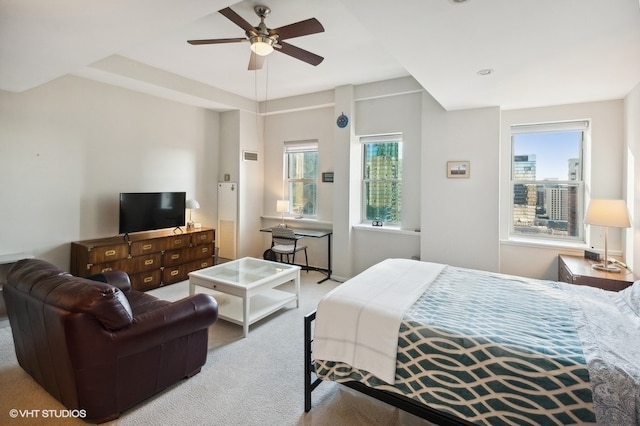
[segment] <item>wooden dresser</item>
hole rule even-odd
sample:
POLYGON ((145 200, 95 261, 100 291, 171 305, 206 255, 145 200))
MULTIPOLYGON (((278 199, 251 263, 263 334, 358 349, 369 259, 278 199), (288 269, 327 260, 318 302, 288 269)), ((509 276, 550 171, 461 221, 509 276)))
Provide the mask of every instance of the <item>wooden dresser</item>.
POLYGON ((109 270, 123 270, 129 274, 133 290, 145 291, 187 279, 189 272, 207 267, 213 266, 215 250, 215 230, 210 228, 202 228, 176 233, 171 229, 131 234, 127 240, 121 236, 75 242, 71 243, 71 268, 70 272, 74 275, 83 277, 109 270))
POLYGON ((586 285, 612 291, 619 291, 633 284, 635 277, 631 271, 622 268, 620 273, 600 271, 592 268, 593 264, 602 263, 577 256, 559 255, 558 260, 558 280, 573 284, 586 285))

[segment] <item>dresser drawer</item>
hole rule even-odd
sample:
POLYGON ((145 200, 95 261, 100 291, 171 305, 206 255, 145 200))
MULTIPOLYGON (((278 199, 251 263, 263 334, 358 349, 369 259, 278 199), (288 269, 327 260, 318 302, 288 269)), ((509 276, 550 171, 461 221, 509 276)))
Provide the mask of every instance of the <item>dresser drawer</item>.
POLYGON ((161 279, 162 277, 160 268, 156 270, 149 271, 130 275, 130 279, 132 287, 132 289, 139 291, 145 291, 153 289, 159 287, 161 284, 161 279))
POLYGON ((161 268, 161 261, 162 257, 161 253, 155 253, 146 255, 139 256, 127 259, 127 263, 130 264, 131 273, 142 271, 147 271, 161 268))
POLYGON ((210 258, 214 256, 214 247, 213 243, 205 244, 189 248, 189 260, 193 260, 205 258, 210 258))
POLYGON ((214 230, 209 230, 205 231, 195 232, 191 237, 191 245, 195 246, 197 245, 213 243, 215 239, 215 235, 214 230))
POLYGON ((187 276, 188 278, 188 273, 191 272, 201 269, 209 267, 214 266, 214 261, 212 257, 208 257, 210 258, 205 258, 194 261, 186 265, 187 269, 187 276))
POLYGON ((209 243, 183 249, 173 250, 166 251, 163 256, 163 266, 168 267, 191 262, 195 260, 214 256, 213 255, 213 243, 209 243))
POLYGON ((87 276, 115 270, 121 270, 125 272, 130 273, 124 268, 127 266, 120 261, 115 261, 111 262, 108 262, 96 264, 91 264, 87 265, 86 274, 81 276, 87 276))
POLYGON ((89 251, 88 263, 101 263, 114 260, 127 258, 129 254, 129 247, 127 243, 115 245, 95 247, 89 251))
POLYGON ((152 239, 140 241, 133 241, 131 244, 131 256, 135 257, 138 256, 145 255, 153 253, 159 253, 165 250, 166 242, 164 239, 160 238, 161 239, 152 239))
POLYGON ((164 238, 164 250, 170 250, 189 247, 191 243, 191 235, 185 234, 180 235, 172 236, 164 238))
POLYGON ((571 274, 568 270, 565 264, 561 261, 559 261, 558 264, 558 280, 564 282, 573 284, 573 278, 571 274))
POLYGON ((188 271, 212 265, 215 247, 215 230, 210 228, 203 228, 179 233, 174 229, 167 229, 129 234, 125 237, 119 236, 71 242, 71 263, 70 272, 74 275, 83 277, 113 270, 121 270, 127 273, 137 288, 146 290, 188 279, 188 271))
POLYGON ((178 249, 176 250, 170 250, 166 251, 163 255, 163 260, 162 262, 164 267, 170 267, 182 264, 189 261, 189 249, 178 249))
POLYGON ((163 284, 170 284, 187 279, 187 270, 186 265, 182 264, 183 265, 179 265, 171 267, 164 267, 162 275, 162 280, 163 284))

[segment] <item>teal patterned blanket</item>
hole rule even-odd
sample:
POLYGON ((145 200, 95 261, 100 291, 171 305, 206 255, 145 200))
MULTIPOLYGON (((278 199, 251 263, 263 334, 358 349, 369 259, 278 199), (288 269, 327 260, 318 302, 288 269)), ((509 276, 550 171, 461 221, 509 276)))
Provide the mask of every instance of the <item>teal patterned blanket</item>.
POLYGON ((596 422, 589 372, 572 313, 568 292, 563 291, 560 283, 523 279, 448 266, 435 280, 405 315, 399 331, 396 382, 393 387, 365 371, 352 368, 348 365, 329 361, 315 360, 318 377, 336 381, 359 380, 372 387, 402 394, 432 407, 480 424, 587 424, 596 422))

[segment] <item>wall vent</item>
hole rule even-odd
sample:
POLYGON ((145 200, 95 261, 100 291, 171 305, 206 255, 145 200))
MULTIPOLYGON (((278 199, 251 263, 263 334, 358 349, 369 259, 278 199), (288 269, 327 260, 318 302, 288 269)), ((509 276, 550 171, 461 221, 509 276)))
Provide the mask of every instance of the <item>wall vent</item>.
POLYGON ((246 161, 258 161, 258 154, 257 152, 249 151, 243 151, 243 160, 246 161))

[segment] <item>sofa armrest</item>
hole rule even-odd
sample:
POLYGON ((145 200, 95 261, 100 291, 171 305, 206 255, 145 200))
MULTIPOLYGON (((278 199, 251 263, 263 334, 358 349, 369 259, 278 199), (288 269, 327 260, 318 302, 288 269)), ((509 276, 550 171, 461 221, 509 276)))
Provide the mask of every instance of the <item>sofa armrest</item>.
POLYGON ((107 271, 87 277, 87 279, 107 283, 114 286, 118 288, 123 292, 127 292, 131 290, 131 284, 129 276, 126 272, 118 270, 110 270, 112 271, 107 271))
POLYGON ((130 326, 113 333, 113 338, 117 341, 119 356, 126 356, 137 352, 144 348, 152 347, 172 339, 187 335, 210 326, 218 319, 218 304, 212 296, 202 293, 198 293, 157 309, 136 316, 130 326))

